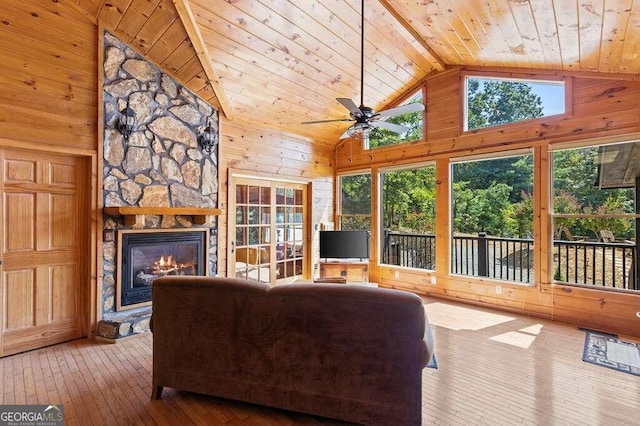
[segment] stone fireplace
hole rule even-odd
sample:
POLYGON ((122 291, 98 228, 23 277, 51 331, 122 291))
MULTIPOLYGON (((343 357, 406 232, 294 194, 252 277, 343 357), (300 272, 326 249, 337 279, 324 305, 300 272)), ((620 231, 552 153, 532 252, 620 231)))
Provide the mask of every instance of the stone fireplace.
POLYGON ((147 331, 152 308, 148 300, 150 287, 142 282, 151 276, 146 265, 130 272, 131 264, 123 266, 118 259, 124 235, 145 234, 188 233, 199 234, 205 258, 197 259, 197 275, 216 275, 217 269, 218 144, 210 153, 201 149, 197 139, 208 125, 218 130, 218 111, 105 30, 104 34, 103 89, 102 93, 104 130, 102 147, 103 161, 102 175, 103 203, 102 286, 98 289, 102 302, 102 317, 95 334, 100 338, 112 340, 147 331), (127 107, 134 111, 137 123, 126 140, 119 130, 117 123, 122 111, 127 107), (122 281, 128 273, 143 275, 143 280, 133 284, 122 281), (122 289, 131 286, 131 290, 122 304, 122 289))

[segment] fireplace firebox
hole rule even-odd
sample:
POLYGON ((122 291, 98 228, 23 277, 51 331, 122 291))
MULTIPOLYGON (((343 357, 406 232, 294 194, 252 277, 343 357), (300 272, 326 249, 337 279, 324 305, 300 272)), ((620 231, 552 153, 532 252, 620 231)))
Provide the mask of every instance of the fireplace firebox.
POLYGON ((208 246, 208 230, 196 230, 190 229, 186 231, 165 231, 161 230, 137 231, 125 230, 119 231, 117 294, 117 311, 151 304, 152 283, 155 279, 167 275, 206 275, 208 246))

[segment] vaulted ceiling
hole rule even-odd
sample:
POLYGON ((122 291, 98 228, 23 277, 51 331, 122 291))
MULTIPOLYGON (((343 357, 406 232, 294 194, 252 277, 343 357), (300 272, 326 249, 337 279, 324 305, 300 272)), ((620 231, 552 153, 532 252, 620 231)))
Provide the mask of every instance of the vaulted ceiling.
MULTIPOLYGON (((301 121, 348 118, 348 112, 336 100, 337 96, 349 98, 360 104, 360 40, 361 0, 71 0, 109 30, 172 74, 189 88, 218 108, 230 120, 247 120, 333 144, 350 124, 344 122, 302 125, 301 121)), ((364 104, 378 110, 391 106, 419 86, 429 75, 457 66, 480 66, 623 74, 640 74, 640 2, 631 0, 365 0, 364 104)))

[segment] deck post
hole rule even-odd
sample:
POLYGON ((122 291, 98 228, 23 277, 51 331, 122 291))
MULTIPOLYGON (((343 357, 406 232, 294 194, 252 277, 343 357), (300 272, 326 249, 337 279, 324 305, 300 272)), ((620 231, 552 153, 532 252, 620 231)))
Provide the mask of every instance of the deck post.
POLYGON ((488 254, 486 233, 481 231, 478 235, 478 276, 487 277, 488 275, 488 254))

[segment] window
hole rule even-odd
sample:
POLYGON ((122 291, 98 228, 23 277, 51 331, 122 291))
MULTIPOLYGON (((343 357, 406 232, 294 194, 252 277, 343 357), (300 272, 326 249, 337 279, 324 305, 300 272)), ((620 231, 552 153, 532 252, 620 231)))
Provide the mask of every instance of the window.
POLYGON ((451 215, 452 219, 451 272, 457 274, 488 277, 496 279, 521 283, 533 283, 533 154, 527 153, 497 158, 452 162, 452 202, 451 215))
MULTIPOLYGON (((380 128, 374 128, 369 135, 369 146, 372 148, 408 142, 422 139, 423 135, 423 110, 417 112, 402 114, 387 118, 385 121, 392 123, 401 125, 409 128, 409 130, 401 134, 396 133, 380 128)), ((398 106, 423 102, 423 98, 422 89, 398 106)))
POLYGON ((565 110, 565 87, 563 81, 554 81, 505 79, 467 76, 465 82, 465 130, 472 130, 533 119, 552 115, 563 114, 565 110))
POLYGON ((637 161, 628 161, 640 155, 640 142, 604 145, 553 151, 552 161, 553 179, 553 205, 552 209, 553 237, 553 279, 557 282, 562 282, 606 289, 617 289, 638 290, 635 267, 637 263, 636 234, 637 224, 635 198, 635 188, 640 182, 637 177, 639 165, 637 161))
POLYGON ((382 244, 381 263, 393 265, 431 270, 435 269, 435 165, 426 165, 414 168, 386 171, 380 174, 382 207, 381 208, 382 244))
POLYGON ((339 190, 340 192, 338 214, 338 229, 347 230, 371 230, 371 173, 360 173, 362 174, 345 175, 339 176, 339 190))

